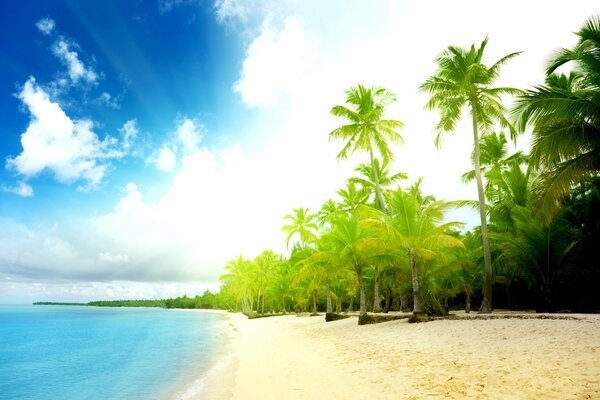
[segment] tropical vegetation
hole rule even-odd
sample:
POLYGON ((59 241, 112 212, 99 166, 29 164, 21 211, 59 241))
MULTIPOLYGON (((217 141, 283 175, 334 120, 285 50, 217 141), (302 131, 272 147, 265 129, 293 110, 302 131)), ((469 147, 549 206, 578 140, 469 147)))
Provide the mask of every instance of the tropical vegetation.
POLYGON ((251 261, 240 256, 227 264, 218 298, 231 309, 260 313, 317 312, 335 313, 353 311, 357 302, 359 314, 409 310, 416 314, 445 314, 451 309, 471 310, 473 302, 480 302, 479 312, 488 313, 494 308, 587 311, 600 309, 600 298, 594 288, 600 281, 600 265, 595 261, 595 247, 600 241, 600 17, 591 17, 577 34, 579 42, 571 49, 563 49, 548 65, 545 83, 526 89, 493 86, 504 64, 521 53, 513 52, 488 65, 483 61, 488 38, 467 48, 449 46, 436 57, 437 69, 419 88, 430 96, 424 108, 440 112, 435 145, 440 147, 444 133, 457 131, 464 110, 469 112, 473 140, 472 157, 473 169, 464 173, 463 182, 476 182, 479 200, 437 199, 421 191, 421 177, 406 185, 407 174, 391 171, 393 158, 400 155, 402 121, 388 117, 389 106, 398 98, 388 89, 358 84, 346 90, 346 103, 332 107, 331 114, 344 122, 329 134, 329 140, 341 145, 337 160, 347 160, 352 153, 363 153, 369 162, 359 163, 343 187, 331 191, 338 197, 326 200, 316 213, 299 207, 286 216, 283 228, 290 253, 286 256, 265 252, 251 261), (471 207, 479 212, 480 226, 469 227, 447 218, 449 210, 459 207, 471 207), (511 150, 511 142, 527 130, 532 136, 530 154, 511 150), (569 73, 557 72, 564 65, 572 67, 569 73))

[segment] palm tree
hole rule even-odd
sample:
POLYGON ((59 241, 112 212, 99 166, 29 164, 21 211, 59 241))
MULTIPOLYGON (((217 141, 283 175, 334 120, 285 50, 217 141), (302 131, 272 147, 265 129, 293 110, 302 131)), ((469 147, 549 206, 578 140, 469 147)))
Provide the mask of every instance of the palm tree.
POLYGON ((356 186, 358 185, 354 182, 349 179, 346 183, 346 188, 341 188, 336 192, 342 201, 338 208, 344 211, 351 213, 355 211, 360 205, 365 205, 367 201, 369 196, 369 192, 363 188, 356 186))
POLYGON ((442 223, 446 211, 456 204, 443 201, 428 201, 424 203, 420 200, 420 192, 417 181, 417 187, 405 191, 399 188, 390 194, 390 216, 375 209, 370 210, 371 217, 365 220, 366 224, 377 232, 382 240, 387 243, 386 247, 392 252, 396 251, 398 256, 406 258, 410 267, 413 286, 413 314, 418 315, 424 313, 425 309, 421 296, 418 271, 419 267, 439 256, 439 252, 445 248, 464 247, 461 241, 447 233, 450 228, 462 225, 457 222, 442 223))
POLYGON ((337 105, 330 110, 332 115, 343 118, 349 122, 329 133, 329 140, 338 139, 347 141, 337 156, 338 160, 347 158, 349 154, 358 151, 368 152, 370 159, 370 163, 375 174, 374 179, 377 201, 384 210, 385 205, 375 162, 375 152, 379 153, 385 165, 394 159, 393 153, 389 147, 388 142, 400 144, 404 141, 397 130, 403 127, 403 123, 397 120, 383 119, 386 107, 397 100, 394 93, 383 88, 375 86, 367 88, 360 84, 355 87, 351 87, 345 91, 346 95, 346 103, 350 106, 337 105))
MULTIPOLYGON (((524 163, 526 159, 525 155, 520 151, 508 156, 508 141, 503 131, 498 133, 492 133, 481 137, 480 142, 480 167, 483 175, 486 179, 486 193, 490 189, 491 181, 494 177, 498 177, 507 167, 515 161, 519 163, 524 163)), ((461 178, 465 183, 469 183, 475 179, 475 171, 471 170, 463 174, 461 178)))
POLYGON ((321 208, 317 214, 317 217, 319 222, 319 226, 323 229, 329 228, 329 223, 331 219, 335 217, 336 214, 340 212, 339 204, 332 200, 333 199, 329 199, 322 204, 321 208))
POLYGON ((220 276, 219 280, 225 284, 228 288, 230 293, 234 298, 238 306, 240 306, 243 312, 248 313, 253 307, 253 298, 252 293, 253 287, 253 283, 250 277, 250 272, 252 264, 250 260, 244 259, 241 255, 227 262, 225 268, 228 272, 220 276))
POLYGON ((600 16, 589 18, 577 34, 580 38, 573 49, 562 49, 557 57, 548 65, 545 85, 536 85, 519 97, 513 111, 519 129, 524 130, 527 125, 533 128, 533 137, 530 163, 533 169, 543 171, 539 185, 535 189, 537 200, 536 206, 547 222, 558 209, 560 203, 572 189, 598 175, 600 166, 600 16), (556 73, 557 68, 570 63, 574 68, 568 75, 556 73))
POLYGON ((265 298, 268 284, 272 281, 272 277, 279 266, 280 262, 280 257, 270 250, 266 250, 254 259, 255 271, 255 280, 259 288, 258 295, 257 312, 260 307, 261 314, 264 314, 265 308, 265 298), (262 297, 262 305, 260 303, 262 297))
POLYGON ((340 265, 343 265, 354 270, 359 285, 360 301, 360 315, 366 315, 366 295, 363 274, 364 268, 368 266, 370 258, 378 250, 379 240, 372 235, 368 230, 363 227, 359 216, 360 210, 352 214, 340 215, 331 221, 332 225, 331 231, 327 236, 327 241, 338 255, 340 265))
POLYGON ((504 254, 509 261, 519 266, 530 286, 536 293, 538 302, 535 310, 544 312, 552 310, 551 297, 553 284, 556 277, 564 273, 571 267, 569 259, 577 239, 577 231, 572 228, 561 214, 556 215, 549 224, 544 221, 533 213, 531 208, 516 206, 512 213, 516 228, 516 234, 512 232, 492 235, 501 242, 500 246, 504 254))
POLYGON ((307 244, 316 240, 316 236, 315 232, 318 230, 318 226, 316 222, 317 216, 309 213, 309 208, 299 208, 293 209, 294 214, 288 214, 284 216, 284 219, 289 220, 290 224, 282 226, 282 231, 286 232, 286 245, 289 249, 290 240, 297 235, 299 238, 299 243, 301 247, 305 247, 307 244))
POLYGON ((519 93, 518 89, 503 87, 492 88, 491 86, 499 75, 499 68, 506 62, 521 53, 517 52, 503 57, 489 68, 482 62, 484 50, 488 41, 487 37, 477 49, 474 44, 468 49, 450 46, 437 57, 438 70, 421 85, 420 90, 428 92, 431 96, 426 105, 426 109, 439 109, 441 116, 436 128, 439 132, 435 142, 438 148, 441 144, 443 133, 453 131, 461 117, 463 108, 468 107, 471 115, 474 147, 472 157, 477 185, 484 255, 485 279, 482 304, 480 309, 481 313, 490 313, 492 309, 492 290, 493 278, 488 229, 486 218, 486 205, 480 165, 480 135, 486 133, 496 121, 509 130, 513 138, 516 132, 504 115, 505 109, 501 103, 501 95, 519 93))
POLYGON ((296 276, 297 279, 303 279, 310 278, 320 286, 325 286, 326 292, 326 313, 333 313, 332 298, 332 293, 331 289, 334 282, 338 279, 342 278, 347 281, 352 280, 352 272, 340 259, 339 253, 329 240, 329 233, 322 236, 317 245, 317 251, 308 257, 299 262, 300 268, 296 276))
POLYGON ((399 180, 408 178, 406 173, 401 172, 391 175, 387 165, 380 163, 379 159, 375 158, 373 164, 360 164, 354 170, 362 176, 349 178, 348 181, 351 183, 357 183, 374 198, 373 203, 376 207, 382 211, 387 209, 386 203, 380 203, 377 198, 376 180, 377 178, 379 186, 382 190, 388 188, 397 183, 399 180))
MULTIPOLYGON (((378 201, 377 192, 377 181, 381 191, 386 190, 400 179, 407 179, 407 175, 401 172, 391 175, 387 165, 379 163, 379 159, 375 158, 372 164, 360 164, 355 170, 363 176, 348 178, 348 182, 353 184, 358 183, 363 188, 362 192, 369 196, 373 195, 373 203, 375 207, 384 212, 388 212, 387 202, 385 200, 385 196, 382 196, 381 201, 378 201)), ((380 274, 383 270, 391 265, 391 263, 373 263, 374 281, 373 312, 382 312, 380 301, 381 301, 379 288, 380 282, 380 274)))

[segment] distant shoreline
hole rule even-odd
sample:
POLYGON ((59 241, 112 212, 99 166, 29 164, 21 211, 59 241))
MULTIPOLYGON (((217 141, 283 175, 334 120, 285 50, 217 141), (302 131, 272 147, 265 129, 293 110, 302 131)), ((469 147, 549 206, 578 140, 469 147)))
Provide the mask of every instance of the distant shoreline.
POLYGON ((91 301, 86 303, 66 302, 53 302, 45 301, 33 302, 32 305, 64 306, 83 306, 106 307, 114 307, 112 308, 127 307, 137 308, 144 307, 154 308, 177 309, 187 309, 210 310, 221 310, 210 307, 197 307, 195 303, 187 304, 178 302, 179 298, 175 299, 145 300, 120 300, 98 301, 91 301))

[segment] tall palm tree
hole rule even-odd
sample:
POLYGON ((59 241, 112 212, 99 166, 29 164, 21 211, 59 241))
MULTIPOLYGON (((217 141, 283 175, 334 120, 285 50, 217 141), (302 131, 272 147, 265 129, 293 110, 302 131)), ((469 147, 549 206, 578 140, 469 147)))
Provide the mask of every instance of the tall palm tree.
POLYGON ((403 140, 397 130, 402 128, 403 122, 391 119, 383 119, 386 107, 397 100, 394 93, 382 87, 367 87, 359 84, 355 87, 351 87, 345 91, 348 107, 344 105, 336 105, 331 110, 331 114, 345 119, 348 123, 336 129, 329 133, 329 140, 343 140, 347 141, 337 156, 338 160, 347 158, 349 154, 359 151, 368 153, 372 168, 375 173, 374 179, 377 201, 381 206, 385 204, 375 163, 375 152, 379 154, 385 164, 395 159, 388 143, 402 144, 403 140))
POLYGON ((492 290, 493 278, 488 229, 486 218, 486 205, 480 163, 480 135, 488 132, 495 122, 508 129, 514 137, 515 131, 504 115, 505 109, 501 103, 501 95, 519 93, 518 89, 503 87, 490 87, 498 77, 500 67, 509 60, 521 53, 517 52, 505 56, 489 67, 483 63, 484 50, 488 41, 487 37, 478 48, 473 45, 468 49, 450 46, 435 58, 439 69, 421 85, 420 89, 432 95, 426 105, 426 109, 439 109, 441 116, 437 128, 438 132, 435 142, 439 148, 444 133, 453 131, 461 117, 463 109, 468 107, 471 115, 474 147, 472 157, 477 185, 484 255, 485 279, 482 304, 480 309, 481 313, 490 313, 492 309, 492 290))
POLYGON ((579 40, 573 49, 562 49, 557 57, 548 65, 545 85, 536 85, 519 97, 513 111, 519 129, 524 130, 527 125, 533 128, 533 137, 530 163, 532 168, 543 171, 539 185, 535 189, 538 198, 536 206, 546 221, 550 220, 567 194, 575 187, 598 175, 600 165, 600 15, 589 19, 577 33, 579 40), (555 70, 566 64, 572 65, 573 69, 568 75, 558 74, 555 70))
POLYGON ((308 208, 298 208, 293 210, 294 214, 288 214, 283 217, 291 222, 287 225, 283 225, 282 229, 286 234, 286 245, 289 249, 290 240, 295 236, 298 236, 300 246, 303 247, 317 239, 315 233, 318 229, 317 221, 317 216, 310 213, 308 208))

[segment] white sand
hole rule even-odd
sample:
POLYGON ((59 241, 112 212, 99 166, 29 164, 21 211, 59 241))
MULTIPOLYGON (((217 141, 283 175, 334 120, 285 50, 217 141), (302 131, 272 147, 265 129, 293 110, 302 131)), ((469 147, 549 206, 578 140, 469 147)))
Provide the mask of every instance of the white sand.
POLYGON ((500 320, 447 320, 409 325, 406 320, 388 322, 376 325, 358 326, 356 318, 326 323, 323 316, 315 317, 286 316, 249 320, 240 315, 233 315, 230 327, 236 332, 231 357, 208 377, 199 399, 402 399, 444 398, 455 399, 600 399, 600 316, 575 315, 583 320, 504 319, 500 320))

